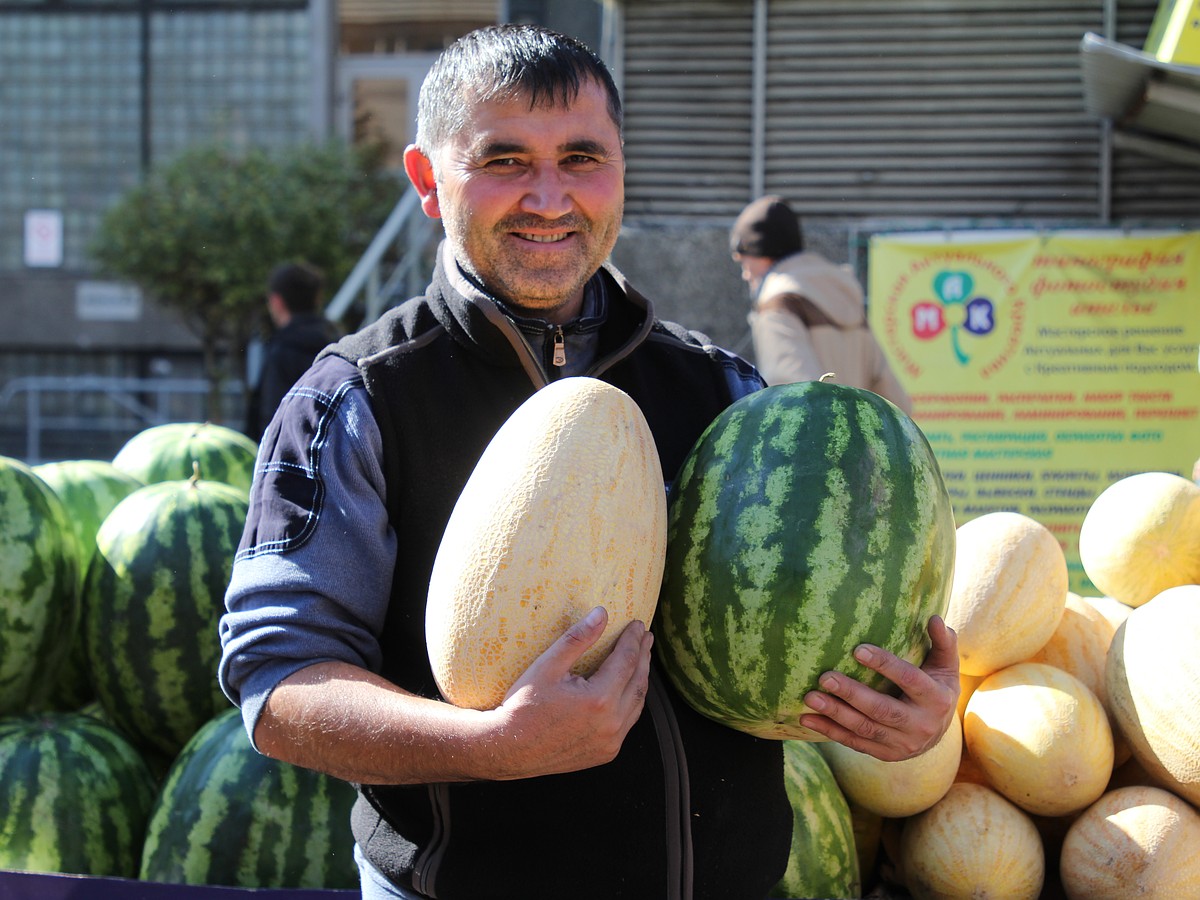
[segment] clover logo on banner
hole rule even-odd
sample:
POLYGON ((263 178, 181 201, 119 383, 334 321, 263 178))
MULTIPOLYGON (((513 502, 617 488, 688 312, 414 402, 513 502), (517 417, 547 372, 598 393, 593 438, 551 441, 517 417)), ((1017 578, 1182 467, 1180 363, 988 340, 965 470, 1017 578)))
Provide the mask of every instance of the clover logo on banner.
POLYGON ((913 334, 920 340, 932 340, 947 331, 955 357, 961 365, 967 365, 970 360, 962 339, 963 333, 980 337, 990 334, 995 328, 995 306, 989 298, 975 295, 974 278, 966 271, 942 271, 933 278, 933 289, 938 301, 926 300, 915 303, 911 309, 913 334))

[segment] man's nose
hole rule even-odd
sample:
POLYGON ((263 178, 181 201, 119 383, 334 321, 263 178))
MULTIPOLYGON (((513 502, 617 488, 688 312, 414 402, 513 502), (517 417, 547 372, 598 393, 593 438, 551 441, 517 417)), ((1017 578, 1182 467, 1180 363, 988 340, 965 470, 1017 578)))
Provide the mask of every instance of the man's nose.
POLYGON ((562 173, 557 165, 547 164, 534 166, 521 203, 523 210, 534 213, 549 219, 557 218, 570 213, 574 205, 562 173))

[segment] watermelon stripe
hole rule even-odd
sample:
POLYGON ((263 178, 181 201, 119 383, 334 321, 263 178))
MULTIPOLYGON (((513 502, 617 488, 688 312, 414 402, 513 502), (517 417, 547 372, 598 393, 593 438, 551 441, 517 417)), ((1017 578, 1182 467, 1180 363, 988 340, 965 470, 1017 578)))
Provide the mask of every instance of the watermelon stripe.
POLYGON ((134 737, 135 742, 170 759, 210 717, 230 706, 215 678, 220 649, 217 625, 246 511, 246 501, 237 489, 213 482, 165 482, 141 489, 122 502, 106 520, 97 537, 97 560, 90 571, 85 592, 88 657, 101 703, 116 724, 134 737))
POLYGON ((147 484, 188 479, 194 474, 193 462, 199 465, 199 477, 206 481, 227 483, 248 494, 258 450, 256 443, 245 435, 229 427, 208 423, 167 423, 146 429, 133 436, 113 459, 113 465, 147 484))
POLYGON ((62 636, 73 634, 77 627, 79 598, 79 556, 77 546, 66 530, 67 513, 56 495, 29 467, 17 460, 0 456, 0 715, 23 712, 49 692, 53 677, 69 646, 62 636))
POLYGON ((0 720, 0 868, 127 877, 136 877, 146 821, 155 795, 153 776, 133 747, 108 725, 80 714, 49 714, 0 720))
POLYGON ((738 728, 771 737, 806 737, 793 723, 805 709, 802 698, 822 672, 835 667, 881 690, 889 683, 852 659, 853 648, 866 640, 918 661, 927 649, 925 626, 930 614, 945 611, 953 562, 954 528, 950 505, 934 455, 917 426, 888 402, 868 392, 813 382, 767 389, 735 403, 702 436, 683 465, 670 507, 667 565, 657 621, 668 671, 687 700, 703 713, 738 728))
POLYGON ((352 859, 352 839, 347 821, 356 794, 350 785, 321 774, 264 757, 251 747, 238 711, 232 709, 211 719, 186 745, 175 762, 162 791, 147 832, 141 870, 142 879, 177 883, 230 885, 248 887, 356 887, 357 871, 352 859))
POLYGON ((793 808, 793 827, 792 846, 784 876, 771 893, 772 897, 811 898, 860 897, 862 888, 856 839, 849 805, 827 763, 814 745, 799 741, 788 741, 784 746, 784 779, 788 796, 793 808))

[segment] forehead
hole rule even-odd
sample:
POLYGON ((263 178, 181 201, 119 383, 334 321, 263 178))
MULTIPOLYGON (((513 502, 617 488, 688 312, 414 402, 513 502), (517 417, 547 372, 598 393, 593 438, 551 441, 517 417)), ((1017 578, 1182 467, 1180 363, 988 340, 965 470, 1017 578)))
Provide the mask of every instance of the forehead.
POLYGON ((611 153, 619 150, 621 141, 618 127, 610 115, 607 93, 601 85, 590 79, 581 84, 578 93, 570 98, 557 93, 540 95, 535 105, 527 92, 502 97, 476 98, 468 103, 465 123, 452 140, 459 148, 468 147, 475 149, 499 143, 519 147, 570 146, 579 142, 606 147, 611 153))

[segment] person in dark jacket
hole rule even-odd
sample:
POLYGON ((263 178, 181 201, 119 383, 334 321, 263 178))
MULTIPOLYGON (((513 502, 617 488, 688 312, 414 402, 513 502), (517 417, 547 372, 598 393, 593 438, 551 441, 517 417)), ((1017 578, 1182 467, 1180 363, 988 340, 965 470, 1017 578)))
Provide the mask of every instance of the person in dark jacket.
POLYGON ((273 330, 265 344, 260 367, 249 397, 245 433, 256 441, 261 439, 265 427, 287 392, 311 365, 320 351, 339 336, 337 327, 320 313, 323 288, 323 272, 302 262, 289 262, 277 266, 270 274, 267 286, 267 311, 273 330))
MULTIPOLYGON (((259 752, 352 782, 360 792, 351 820, 363 898, 441 898, 761 900, 777 882, 787 863, 793 818, 784 785, 781 742, 756 738, 709 720, 685 704, 655 663, 649 623, 630 622, 593 676, 573 676, 569 669, 608 625, 603 605, 577 621, 522 674, 498 708, 456 709, 437 694, 424 643, 425 597, 437 548, 455 502, 489 440, 524 399, 554 380, 578 374, 605 380, 630 394, 647 416, 668 481, 703 428, 732 401, 764 386, 753 368, 696 333, 656 318, 651 304, 607 261, 621 224, 624 166, 619 95, 603 62, 579 42, 533 26, 504 25, 471 32, 440 55, 421 89, 416 143, 405 151, 405 166, 427 215, 442 219, 446 234, 428 290, 324 351, 285 399, 267 429, 220 627, 223 651, 218 675, 259 752)), ((905 687, 892 697, 841 674, 829 672, 802 722, 824 735, 884 759, 908 758, 935 744, 952 721, 959 688, 955 634, 936 618, 928 626, 933 649, 920 669, 876 648, 860 648, 857 659, 905 687)))

